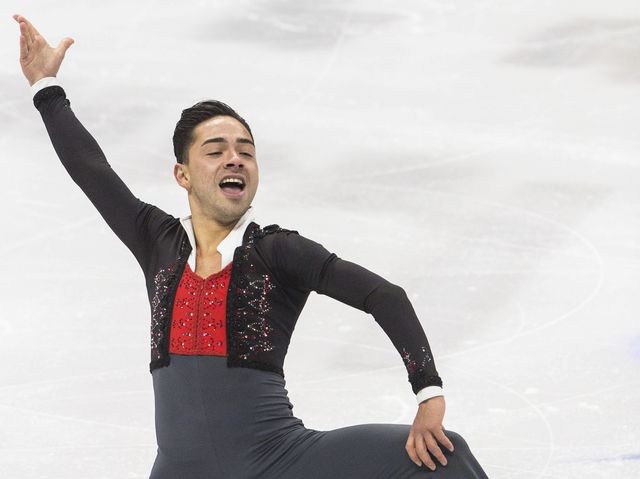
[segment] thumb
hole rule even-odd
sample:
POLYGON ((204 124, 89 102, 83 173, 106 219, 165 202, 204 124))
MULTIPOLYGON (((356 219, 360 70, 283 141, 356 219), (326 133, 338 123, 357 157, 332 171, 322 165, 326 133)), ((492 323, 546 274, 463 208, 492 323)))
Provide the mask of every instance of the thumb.
POLYGON ((67 52, 66 51, 74 42, 73 38, 67 37, 63 39, 62 39, 59 44, 57 48, 57 49, 61 49, 63 54, 67 52))

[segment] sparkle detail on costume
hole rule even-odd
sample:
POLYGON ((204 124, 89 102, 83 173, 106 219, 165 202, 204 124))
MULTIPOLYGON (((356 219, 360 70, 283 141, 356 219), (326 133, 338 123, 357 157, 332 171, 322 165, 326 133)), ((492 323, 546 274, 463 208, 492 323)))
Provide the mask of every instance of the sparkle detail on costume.
POLYGON ((230 283, 230 299, 227 303, 227 312, 230 322, 227 335, 229 351, 229 365, 255 367, 276 372, 284 377, 283 369, 267 362, 259 354, 274 350, 272 335, 274 328, 267 314, 272 310, 270 294, 277 286, 268 273, 258 273, 253 263, 249 261, 250 252, 254 245, 256 240, 269 234, 281 231, 290 231, 273 224, 261 228, 255 223, 249 226, 248 238, 247 242, 236 250, 233 263, 239 265, 232 271, 230 283))
POLYGON ((168 353, 168 341, 170 321, 169 306, 173 304, 173 300, 176 292, 174 286, 184 267, 184 260, 188 247, 188 241, 183 240, 177 256, 174 261, 159 270, 154 276, 154 294, 151 303, 152 310, 150 331, 151 335, 151 355, 150 372, 157 367, 167 366, 170 362, 170 357, 168 353))
POLYGON ((226 356, 227 352, 226 341, 226 307, 227 287, 232 267, 232 262, 221 270, 203 279, 192 270, 187 262, 176 293, 171 324, 170 345, 170 353, 194 355, 215 355, 226 356))
POLYGON ((263 229, 255 229, 251 232, 248 243, 241 248, 238 258, 242 275, 235 288, 236 298, 236 307, 232 314, 235 328, 231 331, 233 344, 238 352, 237 357, 246 360, 256 360, 256 353, 271 351, 274 347, 269 336, 273 329, 266 316, 271 309, 269 298, 269 292, 276 288, 268 273, 258 274, 254 265, 248 261, 250 250, 253 246, 256 238, 261 237, 270 232, 277 231, 273 228, 266 227, 263 229))
POLYGON ((160 299, 165 297, 168 290, 168 284, 169 276, 172 266, 169 266, 158 271, 154 278, 155 290, 152 302, 151 335, 151 360, 159 360, 161 356, 159 350, 159 346, 162 340, 163 335, 162 320, 166 315, 166 304, 160 299))
POLYGON ((418 390, 427 385, 437 385, 442 387, 442 383, 441 378, 437 375, 425 375, 427 368, 427 363, 432 363, 432 357, 428 348, 424 345, 420 347, 421 355, 421 361, 419 364, 417 358, 413 356, 403 346, 401 349, 401 355, 409 376, 409 382, 415 383, 414 389, 418 390))
MULTIPOLYGON (((416 359, 412 358, 410 353, 402 346, 402 357, 405 364, 407 370, 410 375, 414 375, 418 371, 418 367, 416 359)), ((419 349, 423 352, 420 368, 424 369, 426 363, 432 361, 431 357, 425 346, 423 346, 419 349)))
POLYGON ((242 348, 246 351, 248 348, 251 352, 242 353, 238 356, 244 359, 249 359, 253 353, 269 351, 273 349, 273 345, 269 338, 273 328, 269 323, 265 315, 269 312, 271 308, 268 296, 269 292, 276 287, 268 274, 257 275, 256 279, 249 280, 246 288, 238 288, 238 294, 247 296, 247 304, 251 307, 255 314, 249 315, 244 331, 236 331, 235 333, 240 335, 242 341, 248 341, 248 347, 242 348))

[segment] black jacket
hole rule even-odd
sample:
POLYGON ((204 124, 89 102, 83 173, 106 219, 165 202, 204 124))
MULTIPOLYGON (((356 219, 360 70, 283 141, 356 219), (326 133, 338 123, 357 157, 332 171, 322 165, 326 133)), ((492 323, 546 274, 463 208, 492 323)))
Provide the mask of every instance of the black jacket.
MULTIPOLYGON (((284 377, 283 364, 294 327, 311 291, 326 295, 372 315, 390 339, 404 361, 414 394, 428 386, 442 386, 425 333, 403 288, 356 264, 338 257, 313 240, 274 224, 263 227, 252 221, 245 229, 242 246, 235 248, 227 299, 227 365, 258 368, 276 372, 284 377)), ((177 287, 192 247, 180 220, 157 207, 136 198, 110 166, 97 142, 77 119, 61 85, 47 86, 35 94, 33 101, 41 115, 56 152, 68 173, 90 200, 113 231, 134 255, 144 273, 151 313, 151 352, 150 371, 170 364, 169 341, 173 303, 177 287)))

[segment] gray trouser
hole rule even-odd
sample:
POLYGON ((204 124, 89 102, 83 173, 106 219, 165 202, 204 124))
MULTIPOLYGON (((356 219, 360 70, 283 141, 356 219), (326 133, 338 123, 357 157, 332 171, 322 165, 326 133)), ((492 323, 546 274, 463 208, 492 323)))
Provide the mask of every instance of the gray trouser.
POLYGON ((306 428, 301 419, 294 416, 285 385, 285 379, 275 372, 241 367, 228 368, 224 356, 191 356, 171 354, 171 365, 153 370, 156 428, 158 448, 150 479, 249 479, 404 479, 421 478, 444 479, 484 479, 488 478, 461 435, 447 429, 445 433, 454 445, 454 453, 440 447, 449 462, 446 467, 433 457, 437 470, 431 471, 425 465, 418 467, 409 457, 404 447, 411 427, 407 424, 361 424, 325 431, 306 428))

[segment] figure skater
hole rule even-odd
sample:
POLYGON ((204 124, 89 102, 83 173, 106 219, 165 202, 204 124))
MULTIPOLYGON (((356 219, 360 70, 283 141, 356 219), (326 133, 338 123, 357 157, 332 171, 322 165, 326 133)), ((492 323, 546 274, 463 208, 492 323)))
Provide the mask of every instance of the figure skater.
POLYGON ((252 204, 259 178, 254 137, 247 122, 226 103, 212 100, 200 102, 183 111, 173 136, 176 182, 187 191, 191 214, 179 219, 136 197, 110 166, 95 139, 78 120, 56 75, 73 38, 66 37, 53 49, 23 15, 13 15, 20 28, 20 63, 54 148, 65 169, 138 262, 145 276, 151 315, 151 355, 149 367, 153 379, 157 452, 150 479, 241 479, 250 478, 273 479, 479 479, 488 478, 461 435, 442 426, 445 404, 442 386, 425 333, 404 290, 376 274, 325 249, 321 244, 275 224, 262 227, 256 222, 252 204), (322 431, 308 428, 293 413, 282 368, 293 329, 311 291, 323 294, 372 315, 401 355, 419 407, 413 424, 363 424, 322 431))

